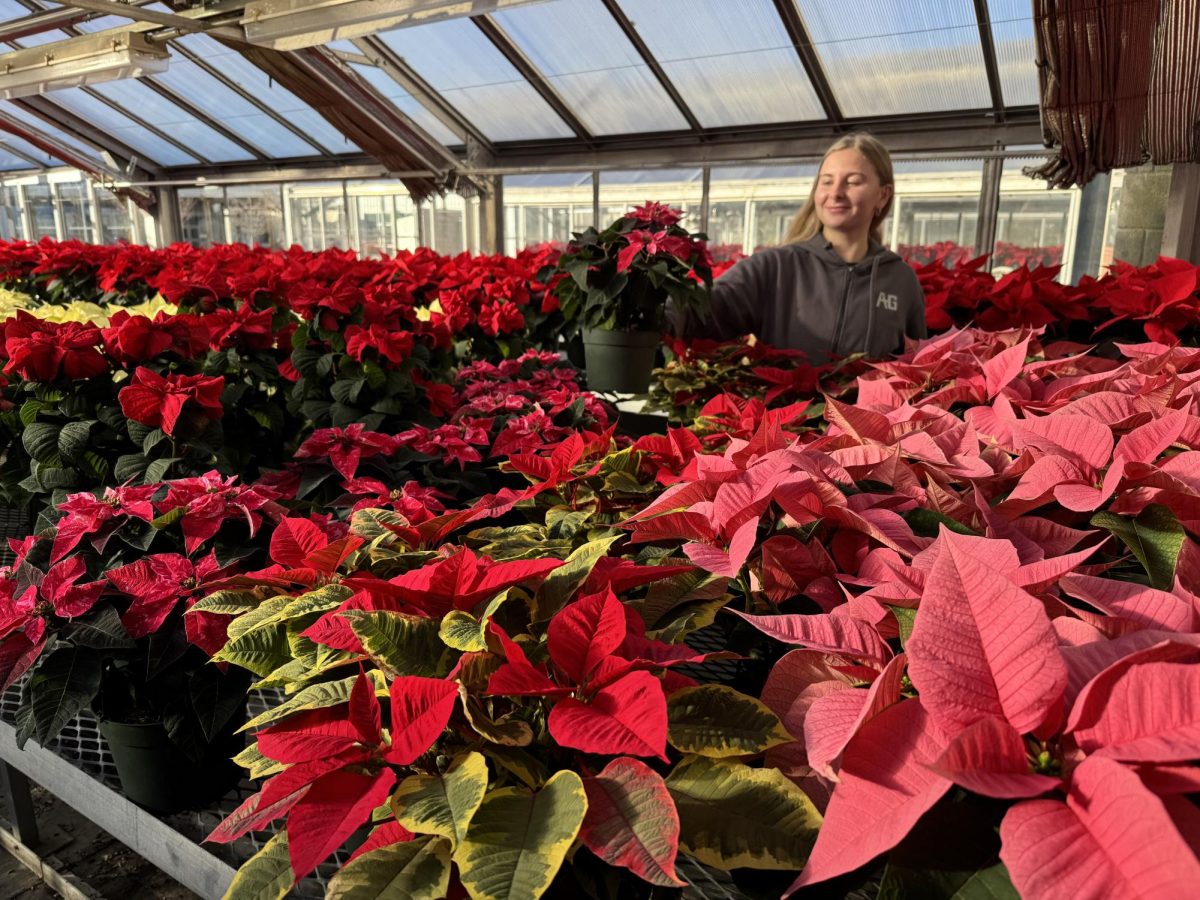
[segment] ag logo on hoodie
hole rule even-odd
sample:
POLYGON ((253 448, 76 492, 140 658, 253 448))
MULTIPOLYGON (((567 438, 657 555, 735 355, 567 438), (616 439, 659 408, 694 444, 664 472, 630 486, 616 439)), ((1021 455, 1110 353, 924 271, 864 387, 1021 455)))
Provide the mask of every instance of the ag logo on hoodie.
POLYGON ((896 311, 898 308, 898 299, 897 295, 880 292, 876 302, 876 308, 883 307, 890 311, 896 311))

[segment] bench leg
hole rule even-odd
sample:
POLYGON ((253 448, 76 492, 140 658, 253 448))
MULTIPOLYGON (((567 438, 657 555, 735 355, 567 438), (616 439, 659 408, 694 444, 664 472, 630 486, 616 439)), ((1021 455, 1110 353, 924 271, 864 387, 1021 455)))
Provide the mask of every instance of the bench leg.
POLYGON ((8 796, 12 822, 16 830, 16 836, 26 847, 35 848, 40 840, 35 812, 33 806, 29 782, 24 773, 5 762, 0 764, 0 787, 3 787, 8 796))

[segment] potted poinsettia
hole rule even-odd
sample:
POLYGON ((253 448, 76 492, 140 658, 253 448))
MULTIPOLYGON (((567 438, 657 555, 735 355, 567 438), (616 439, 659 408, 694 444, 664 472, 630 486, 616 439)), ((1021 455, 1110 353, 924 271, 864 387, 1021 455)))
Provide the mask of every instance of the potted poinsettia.
POLYGON ((682 310, 694 310, 706 303, 713 278, 705 235, 692 233, 679 224, 683 213, 661 203, 649 202, 623 216, 602 231, 591 228, 576 234, 556 266, 558 279, 553 290, 567 322, 578 321, 585 348, 589 388, 599 391, 646 392, 663 328, 668 298, 682 310))
POLYGON ((24 678, 17 720, 19 745, 31 738, 46 746, 76 714, 90 707, 98 720, 128 798, 165 813, 221 794, 237 780, 237 770, 227 761, 241 746, 234 733, 244 716, 248 677, 244 671, 212 665, 210 655, 227 641, 224 618, 186 613, 197 600, 263 558, 270 515, 277 515, 276 492, 213 473, 146 486, 126 486, 73 494, 48 514, 57 524, 14 545, 16 563, 0 571, 0 690, 24 678), (192 774, 181 781, 181 769, 192 774))

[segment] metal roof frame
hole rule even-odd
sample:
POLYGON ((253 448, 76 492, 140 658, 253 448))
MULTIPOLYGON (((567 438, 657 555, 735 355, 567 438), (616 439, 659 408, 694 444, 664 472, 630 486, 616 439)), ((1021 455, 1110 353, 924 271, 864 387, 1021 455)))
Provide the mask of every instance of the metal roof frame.
MULTIPOLYGON (((314 148, 312 158, 271 159, 251 138, 207 114, 152 78, 141 79, 161 96, 252 155, 256 160, 176 166, 139 165, 151 177, 161 180, 324 168, 340 163, 367 167, 373 159, 383 170, 417 177, 416 193, 452 187, 463 176, 488 171, 579 169, 719 164, 817 156, 827 143, 850 130, 869 129, 884 137, 895 152, 982 152, 1006 145, 1042 143, 1036 107, 1005 107, 987 0, 973 0, 991 99, 990 108, 942 113, 901 114, 866 118, 846 118, 795 0, 771 0, 826 116, 823 120, 709 128, 702 125, 617 0, 599 0, 688 124, 686 129, 615 135, 593 135, 548 78, 490 14, 477 14, 469 18, 575 134, 574 138, 493 142, 423 77, 376 35, 352 40, 365 59, 341 59, 332 50, 271 51, 237 42, 228 28, 247 0, 222 0, 197 9, 184 0, 166 0, 175 12, 170 15, 139 9, 148 0, 133 0, 129 7, 106 0, 60 0, 66 7, 47 11, 35 0, 20 0, 32 15, 0 25, 0 40, 72 25, 97 15, 112 13, 143 20, 132 28, 149 30, 190 61, 314 148), (191 31, 208 31, 300 97, 367 153, 338 153, 325 148, 211 63, 172 39, 191 31), (435 140, 355 72, 349 63, 370 63, 390 77, 462 141, 462 147, 448 148, 435 140)), ((133 159, 141 156, 55 103, 50 95, 24 104, 33 112, 114 157, 133 159)), ((103 102, 151 133, 198 158, 199 153, 115 102, 99 97, 103 102)), ((469 187, 486 191, 485 183, 469 187)))

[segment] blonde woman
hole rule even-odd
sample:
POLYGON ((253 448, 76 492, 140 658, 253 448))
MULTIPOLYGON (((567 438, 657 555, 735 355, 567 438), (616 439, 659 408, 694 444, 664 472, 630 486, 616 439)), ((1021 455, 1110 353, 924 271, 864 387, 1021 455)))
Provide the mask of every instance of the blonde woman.
POLYGON ((714 283, 708 320, 673 318, 677 335, 729 339, 751 333, 771 345, 805 352, 814 364, 856 353, 879 359, 902 349, 905 337, 926 337, 924 294, 914 272, 900 257, 882 246, 882 225, 894 200, 894 178, 890 156, 883 144, 868 134, 856 133, 841 137, 826 151, 809 197, 790 225, 784 244, 757 252, 736 264, 714 283))

